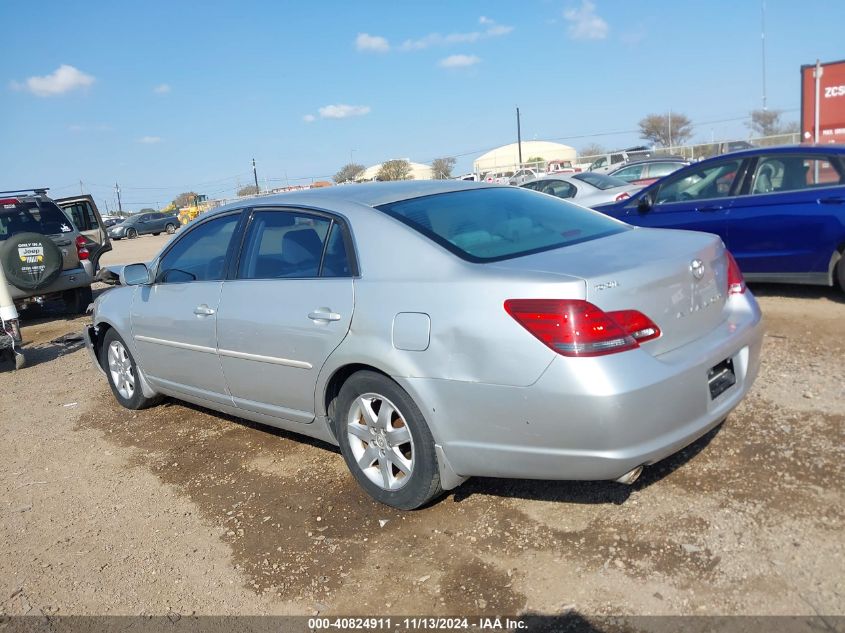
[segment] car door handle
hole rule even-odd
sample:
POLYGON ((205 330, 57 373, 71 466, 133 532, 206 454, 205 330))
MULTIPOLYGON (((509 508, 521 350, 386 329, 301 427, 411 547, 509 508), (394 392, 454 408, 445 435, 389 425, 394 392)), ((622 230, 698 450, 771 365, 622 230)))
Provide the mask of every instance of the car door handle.
POLYGON ((721 205, 709 205, 707 206, 700 207, 696 210, 703 212, 710 212, 722 210, 725 208, 721 205))
POLYGON ((194 314, 198 316, 210 316, 215 314, 216 310, 210 307, 206 304, 202 304, 193 309, 194 314))
POLYGON ((315 321, 338 321, 341 319, 341 315, 337 313, 333 312, 328 309, 320 309, 312 311, 308 314, 308 318, 315 321))
POLYGON ((818 203, 823 204, 845 204, 845 196, 834 196, 832 197, 822 198, 818 199, 818 203))

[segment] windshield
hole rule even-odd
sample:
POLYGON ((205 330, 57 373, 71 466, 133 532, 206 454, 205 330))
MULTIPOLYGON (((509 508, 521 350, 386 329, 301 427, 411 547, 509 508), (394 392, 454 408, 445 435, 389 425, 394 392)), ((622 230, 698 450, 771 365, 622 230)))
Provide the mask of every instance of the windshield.
POLYGON ((521 188, 486 188, 433 195, 379 206, 378 209, 403 222, 464 259, 474 262, 498 261, 596 239, 628 230, 628 226, 604 215, 564 201, 521 188))
POLYGON ((590 172, 585 172, 571 176, 574 178, 587 183, 601 190, 606 190, 611 188, 630 185, 625 181, 616 177, 598 173, 590 172))
POLYGON ((0 204, 0 241, 5 240, 18 233, 33 232, 45 235, 52 235, 72 232, 73 228, 70 222, 60 209, 53 202, 45 201, 6 201, 0 204))

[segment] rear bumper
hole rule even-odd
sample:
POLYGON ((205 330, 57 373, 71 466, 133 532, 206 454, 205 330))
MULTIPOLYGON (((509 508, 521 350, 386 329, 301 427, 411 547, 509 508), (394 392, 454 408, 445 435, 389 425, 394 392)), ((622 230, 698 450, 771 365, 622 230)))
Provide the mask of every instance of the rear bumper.
POLYGON ((423 408, 436 439, 457 475, 564 480, 614 480, 639 465, 652 464, 680 450, 719 424, 744 398, 756 378, 762 342, 761 312, 750 292, 730 299, 730 315, 718 329, 694 342, 655 358, 642 349, 596 358, 556 358, 536 383, 523 388, 454 381, 397 378, 423 408), (714 399, 710 396, 707 371, 727 358, 733 359, 736 384, 714 399))
POLYGON ((29 298, 40 296, 46 296, 91 285, 94 279, 91 273, 84 267, 81 266, 78 268, 62 271, 58 277, 46 287, 35 290, 23 290, 12 285, 8 284, 11 296, 15 302, 19 302, 29 298))

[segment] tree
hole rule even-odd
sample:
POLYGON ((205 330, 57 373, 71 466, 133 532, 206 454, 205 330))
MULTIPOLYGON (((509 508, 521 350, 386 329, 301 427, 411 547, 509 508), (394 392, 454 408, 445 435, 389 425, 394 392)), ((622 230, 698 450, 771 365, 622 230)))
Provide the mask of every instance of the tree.
POLYGON ((404 159, 398 159, 394 160, 389 160, 383 163, 376 176, 376 180, 381 181, 392 181, 414 179, 411 175, 411 166, 409 161, 404 159))
POLYGON ((259 193, 258 187, 254 185, 248 185, 240 188, 237 192, 237 196, 244 196, 255 195, 259 193))
POLYGON ((431 165, 434 179, 447 179, 451 178, 453 169, 456 163, 456 159, 452 157, 445 157, 443 158, 438 158, 433 161, 431 165))
POLYGON ((523 163, 531 168, 537 169, 544 168, 546 162, 544 158, 540 156, 533 156, 535 157, 530 157, 523 163))
POLYGON ((682 145, 692 137, 692 122, 688 117, 680 113, 662 114, 649 114, 639 122, 640 132, 640 137, 647 140, 665 147, 682 145))
POLYGON ((750 112, 751 119, 746 124, 754 133, 760 136, 771 136, 792 133, 799 131, 799 125, 795 122, 782 123, 780 119, 782 112, 778 110, 754 110, 750 112))
POLYGON ((194 200, 198 194, 192 191, 190 192, 185 192, 181 193, 173 200, 171 204, 177 209, 193 204, 194 200))
POLYGON ((365 170, 365 166, 351 162, 342 167, 333 177, 333 179, 336 183, 340 183, 353 181, 365 170))
POLYGON ((591 143, 581 148, 583 149, 579 152, 579 156, 583 156, 590 157, 605 154, 607 153, 606 149, 601 145, 596 143, 591 143))
POLYGON ((154 213, 157 211, 156 210, 152 208, 147 207, 140 209, 137 213, 137 214, 150 213, 154 213))

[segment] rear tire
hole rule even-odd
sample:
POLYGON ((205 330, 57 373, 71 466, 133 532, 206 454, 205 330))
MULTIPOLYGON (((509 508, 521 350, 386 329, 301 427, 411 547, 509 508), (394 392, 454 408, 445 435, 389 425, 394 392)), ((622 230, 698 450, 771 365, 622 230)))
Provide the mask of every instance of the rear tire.
POLYGON ((128 409, 135 410, 145 409, 154 405, 161 401, 161 395, 150 398, 144 396, 141 389, 137 365, 132 355, 121 338, 114 329, 109 329, 105 335, 100 352, 100 360, 112 391, 119 404, 128 409))
POLYGON ((93 302, 93 294, 90 285, 65 292, 65 302, 67 312, 74 314, 85 314, 89 305, 93 302))
POLYGON ((433 438, 422 414, 407 392, 386 376, 372 371, 360 371, 348 378, 340 390, 337 406, 337 437, 344 460, 358 483, 368 494, 381 503, 404 510, 417 509, 442 493, 440 478, 433 438))

